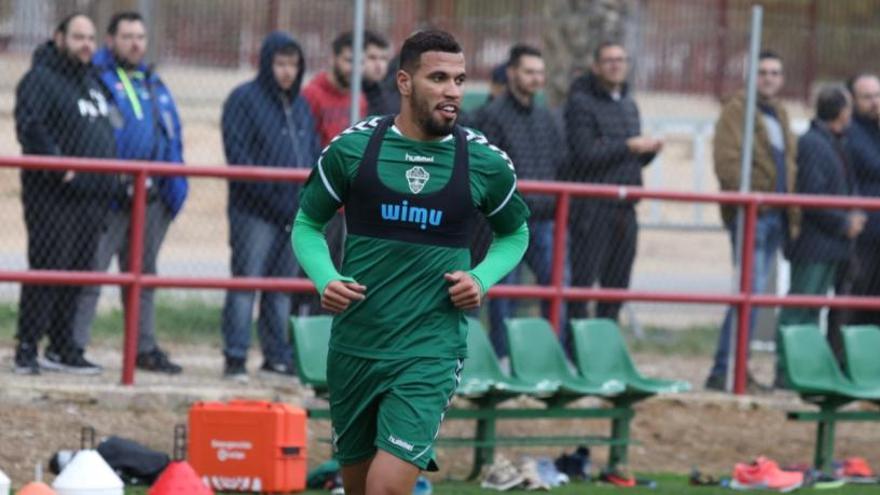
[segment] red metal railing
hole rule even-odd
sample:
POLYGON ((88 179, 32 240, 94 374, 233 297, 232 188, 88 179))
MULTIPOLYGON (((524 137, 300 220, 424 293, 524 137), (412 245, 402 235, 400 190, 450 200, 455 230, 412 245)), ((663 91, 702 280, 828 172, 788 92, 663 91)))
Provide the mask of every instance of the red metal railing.
MULTIPOLYGON (((780 207, 793 206, 824 208, 857 208, 865 210, 880 210, 880 199, 803 195, 677 192, 618 186, 529 181, 523 180, 518 187, 524 193, 554 194, 557 201, 551 286, 501 285, 489 290, 490 297, 527 298, 551 300, 552 324, 558 329, 561 306, 566 301, 607 300, 737 305, 738 319, 734 389, 738 395, 745 392, 749 313, 754 306, 844 307, 866 309, 880 309, 880 297, 833 297, 799 295, 779 296, 752 293, 751 284, 755 227, 760 206, 780 207), (572 198, 647 199, 683 202, 721 203, 745 207, 744 238, 739 293, 713 294, 665 291, 638 291, 618 289, 563 287, 563 278, 570 204, 572 198)), ((143 287, 305 291, 315 290, 308 279, 173 277, 143 274, 141 265, 147 176, 181 175, 246 180, 285 180, 302 182, 307 178, 308 170, 218 166, 186 166, 149 162, 25 156, 21 157, 0 157, 0 168, 36 169, 107 173, 125 173, 133 175, 135 183, 130 234, 130 272, 116 274, 38 270, 20 271, 0 270, 0 282, 36 284, 116 285, 130 287, 126 304, 122 384, 133 385, 141 291, 143 287)))

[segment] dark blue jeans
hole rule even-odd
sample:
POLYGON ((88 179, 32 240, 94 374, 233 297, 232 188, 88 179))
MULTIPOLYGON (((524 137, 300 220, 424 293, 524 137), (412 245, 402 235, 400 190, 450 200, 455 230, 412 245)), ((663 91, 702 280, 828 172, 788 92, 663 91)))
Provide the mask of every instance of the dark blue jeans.
MULTIPOLYGON (((549 285, 551 281, 552 270, 554 221, 535 221, 528 224, 530 232, 529 245, 523 260, 535 275, 538 285, 549 285)), ((489 302, 490 332, 490 339, 498 356, 503 357, 508 355, 507 342, 504 319, 514 316, 516 309, 516 301, 511 299, 493 299, 489 302)), ((521 263, 499 283, 505 284, 517 284, 520 280, 523 263, 521 263)), ((550 319, 550 302, 545 300, 542 304, 542 313, 544 317, 550 319)), ((563 283, 567 286, 569 277, 566 267, 563 283)), ((561 322, 565 323, 565 305, 563 305, 561 322)))
MULTIPOLYGON (((229 218, 232 273, 234 277, 295 277, 299 270, 292 251, 289 229, 245 212, 230 210, 229 218)), ((292 352, 287 326, 291 311, 291 297, 287 292, 264 292, 260 294, 257 330, 264 358, 271 363, 292 363, 292 352)), ((246 358, 251 339, 252 315, 256 293, 252 291, 231 291, 227 292, 223 312, 222 331, 224 339, 224 353, 227 357, 246 358)))
MULTIPOLYGON (((776 257, 785 237, 785 223, 780 212, 771 212, 760 216, 756 224, 754 260, 752 278, 752 291, 757 294, 766 293, 769 275, 776 257)), ((710 376, 725 376, 729 366, 729 357, 731 349, 731 336, 733 331, 733 318, 736 308, 732 306, 728 309, 722 324, 712 369, 710 376)), ((749 314, 749 340, 751 340, 754 329, 756 310, 754 307, 749 314)), ((732 245, 734 251, 736 246, 735 238, 736 232, 736 226, 732 225, 729 232, 732 245)))

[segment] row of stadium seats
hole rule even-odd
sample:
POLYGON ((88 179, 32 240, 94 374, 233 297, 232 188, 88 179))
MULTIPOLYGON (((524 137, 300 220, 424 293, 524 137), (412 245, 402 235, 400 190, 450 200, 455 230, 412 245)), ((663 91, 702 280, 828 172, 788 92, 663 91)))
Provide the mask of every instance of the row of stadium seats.
POLYGON ((503 373, 485 331, 477 320, 469 318, 468 349, 459 395, 470 398, 493 396, 503 399, 525 394, 560 405, 583 396, 595 396, 612 399, 623 396, 638 400, 660 393, 681 392, 691 389, 688 382, 646 378, 636 369, 615 321, 604 319, 571 320, 575 359, 574 370, 569 365, 564 352, 549 322, 540 318, 515 318, 506 320, 507 336, 512 377, 503 373))
MULTIPOLYGON (((690 390, 689 382, 647 378, 636 369, 615 321, 604 319, 572 320, 571 325, 575 351, 574 367, 570 366, 562 348, 549 322, 540 318, 514 318, 506 320, 511 368, 511 376, 504 372, 481 324, 477 319, 468 318, 468 353, 457 394, 470 400, 496 403, 522 395, 528 395, 553 405, 562 405, 585 396, 595 396, 611 400, 626 397, 630 403, 661 393, 672 393, 690 390)), ((313 316, 291 318, 292 337, 295 344, 300 380, 313 388, 318 396, 327 395, 326 362, 332 316, 313 316)))
POLYGON ((819 411, 796 411, 788 413, 788 418, 797 421, 816 421, 817 425, 814 459, 814 467, 829 473, 833 462, 835 423, 839 421, 880 421, 880 413, 875 410, 840 410, 844 406, 856 401, 868 401, 880 405, 880 326, 852 326, 843 328, 845 356, 845 373, 841 368, 821 330, 815 325, 794 325, 781 328, 779 356, 782 362, 789 387, 800 395, 803 400, 819 407, 819 411))

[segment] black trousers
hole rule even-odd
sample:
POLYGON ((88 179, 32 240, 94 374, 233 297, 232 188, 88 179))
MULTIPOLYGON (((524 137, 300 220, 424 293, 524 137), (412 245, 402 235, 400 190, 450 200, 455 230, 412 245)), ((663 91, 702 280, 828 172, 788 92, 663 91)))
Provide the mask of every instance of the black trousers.
MULTIPOLYGON (((853 281, 851 291, 852 295, 876 297, 880 296, 880 242, 872 240, 866 240, 856 243, 856 258, 858 265, 858 271, 853 281)), ((851 317, 848 324, 859 325, 880 325, 880 311, 860 310, 851 310, 851 317)))
MULTIPOLYGON (((24 213, 28 242, 28 262, 30 269, 55 270, 89 270, 96 249, 108 205, 106 200, 95 201, 66 198, 61 200, 47 195, 35 196, 30 193, 24 203, 24 213)), ((23 285, 19 303, 17 340, 23 352, 36 352, 39 342, 44 335, 48 336, 50 349, 65 356, 77 349, 73 341, 72 326, 80 286, 64 285, 23 285)))
MULTIPOLYGON (((636 253, 638 227, 634 204, 611 201, 581 200, 573 202, 569 230, 569 253, 572 286, 588 287, 598 282, 601 287, 610 288, 627 288, 630 282, 632 267, 636 253)), ((617 319, 621 306, 619 302, 598 302, 595 317, 617 319)), ((568 303, 568 318, 588 318, 586 304, 579 302, 568 303)))

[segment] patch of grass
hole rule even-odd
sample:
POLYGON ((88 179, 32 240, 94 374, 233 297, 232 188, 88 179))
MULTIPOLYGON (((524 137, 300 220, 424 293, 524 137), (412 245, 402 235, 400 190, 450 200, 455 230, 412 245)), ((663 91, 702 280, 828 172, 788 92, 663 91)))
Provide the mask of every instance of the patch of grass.
MULTIPOLYGON (((646 477, 657 481, 657 489, 642 488, 638 487, 624 490, 626 494, 677 495, 728 495, 733 492, 728 488, 712 487, 693 487, 688 485, 687 478, 683 476, 665 474, 646 477)), ((588 483, 574 483, 569 485, 553 489, 551 493, 562 495, 588 494, 607 495, 622 493, 620 488, 608 485, 588 483)), ((493 492, 481 489, 478 483, 450 482, 439 482, 434 485, 433 493, 439 495, 453 495, 486 494, 493 492)), ((849 485, 833 491, 833 493, 843 495, 874 495, 878 493, 878 486, 867 486, 849 485)), ((145 495, 148 490, 139 488, 130 488, 125 491, 126 495, 145 495)), ((326 491, 306 491, 305 494, 326 494, 326 491)), ((775 492, 757 490, 749 493, 779 493, 775 492)), ((515 490, 506 493, 534 493, 520 490, 515 490)))
POLYGON ((718 327, 709 325, 692 326, 681 329, 673 329, 657 327, 648 327, 643 329, 643 335, 638 338, 630 328, 624 328, 623 331, 632 352, 666 354, 691 355, 709 355, 713 353, 717 342, 718 327))

